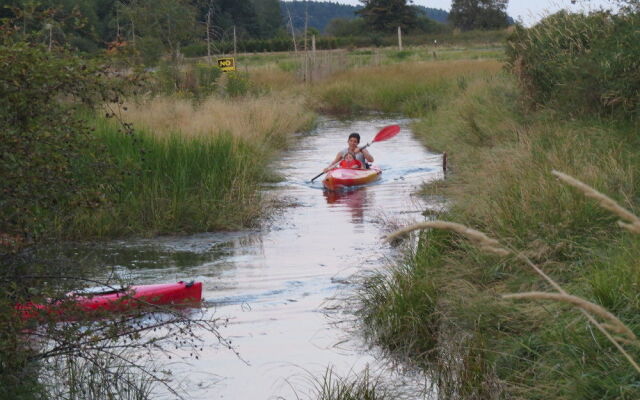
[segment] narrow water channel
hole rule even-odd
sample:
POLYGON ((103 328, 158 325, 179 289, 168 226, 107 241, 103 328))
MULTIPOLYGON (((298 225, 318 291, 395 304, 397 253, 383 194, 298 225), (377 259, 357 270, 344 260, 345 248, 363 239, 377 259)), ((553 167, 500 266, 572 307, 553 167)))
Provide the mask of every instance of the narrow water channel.
POLYGON ((411 222, 424 219, 422 213, 425 209, 440 207, 439 199, 426 202, 413 194, 422 183, 441 178, 441 156, 427 152, 411 133, 408 120, 373 119, 347 122, 323 119, 316 130, 301 137, 297 144, 272 166, 285 178, 283 182, 266 188, 267 194, 292 205, 274 216, 262 231, 201 234, 185 237, 164 237, 156 239, 114 242, 99 248, 101 260, 141 284, 195 279, 203 282, 208 315, 230 320, 219 332, 231 340, 242 359, 217 345, 215 337, 208 338, 199 359, 185 358, 183 362, 171 364, 187 398, 200 399, 232 399, 247 400, 308 398, 314 376, 320 379, 329 367, 339 376, 353 375, 368 367, 372 375, 383 373, 385 362, 377 358, 375 350, 368 348, 351 328, 348 303, 342 300, 353 294, 356 276, 385 266, 393 255, 393 249, 381 240, 388 222, 411 222), (383 172, 381 180, 356 190, 341 194, 323 192, 321 178, 312 184, 308 181, 323 169, 341 148, 345 148, 349 132, 360 132, 364 145, 384 126, 398 123, 402 126, 401 133, 389 141, 375 143, 370 149, 383 172))

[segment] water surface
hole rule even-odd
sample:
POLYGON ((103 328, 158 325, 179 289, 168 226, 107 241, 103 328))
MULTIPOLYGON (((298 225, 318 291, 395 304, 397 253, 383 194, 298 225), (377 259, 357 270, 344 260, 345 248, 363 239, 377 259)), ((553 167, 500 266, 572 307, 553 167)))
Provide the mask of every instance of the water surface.
POLYGON ((381 240, 389 222, 413 222, 424 219, 422 212, 427 208, 442 207, 442 199, 422 199, 414 194, 424 182, 441 178, 441 156, 430 153, 412 136, 408 120, 374 120, 345 122, 323 120, 315 131, 303 135, 294 147, 272 166, 285 177, 283 182, 265 188, 266 194, 291 205, 272 217, 261 231, 201 234, 185 237, 167 237, 145 240, 113 242, 98 249, 100 261, 139 283, 153 283, 195 279, 203 282, 207 315, 229 319, 228 326, 220 328, 220 333, 231 340, 241 357, 218 346, 216 337, 205 337, 205 346, 198 360, 186 356, 182 363, 170 364, 187 397, 197 399, 285 399, 308 398, 313 376, 320 378, 329 367, 342 376, 357 373, 368 367, 372 374, 382 374, 398 383, 404 379, 408 384, 421 378, 386 371, 387 363, 379 358, 376 350, 367 347, 353 329, 350 299, 359 276, 386 266, 395 251, 381 240), (381 127, 398 123, 402 126, 401 133, 389 141, 375 143, 370 150, 383 172, 381 179, 373 184, 343 193, 324 192, 320 178, 313 184, 308 181, 320 172, 346 144, 349 132, 360 132, 363 143, 371 140, 381 127))

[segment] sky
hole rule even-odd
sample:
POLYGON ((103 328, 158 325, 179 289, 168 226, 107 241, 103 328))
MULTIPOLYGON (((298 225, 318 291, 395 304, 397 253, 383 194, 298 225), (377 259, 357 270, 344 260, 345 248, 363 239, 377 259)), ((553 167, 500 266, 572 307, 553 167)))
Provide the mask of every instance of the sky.
MULTIPOLYGON (((520 21, 526 26, 530 26, 534 24, 546 15, 554 13, 562 9, 566 9, 572 12, 595 10, 602 8, 612 8, 614 4, 611 0, 577 0, 575 5, 572 5, 570 0, 509 0, 507 14, 516 20, 520 21)), ((414 0, 413 4, 433 8, 437 8, 449 11, 451 7, 451 0, 414 0)), ((358 0, 332 0, 335 2, 353 5, 362 5, 358 0)))

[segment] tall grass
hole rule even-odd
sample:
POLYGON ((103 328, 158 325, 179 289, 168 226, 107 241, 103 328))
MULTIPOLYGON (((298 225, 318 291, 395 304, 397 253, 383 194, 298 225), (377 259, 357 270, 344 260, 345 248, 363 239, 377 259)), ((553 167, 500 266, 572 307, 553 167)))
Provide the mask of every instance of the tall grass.
MULTIPOLYGON (((640 166, 635 150, 639 131, 632 122, 595 118, 569 119, 555 109, 528 110, 514 79, 501 71, 488 76, 467 77, 457 96, 446 97, 442 104, 415 124, 414 129, 432 149, 448 152, 452 173, 445 184, 436 184, 429 189, 451 198, 452 207, 439 218, 480 229, 530 260, 567 291, 613 312, 631 331, 640 332, 640 303, 634 283, 638 279, 639 239, 617 228, 616 218, 594 201, 558 182, 551 170, 563 170, 616 200, 623 207, 634 213, 640 189, 635 172, 640 166)), ((364 314, 376 339, 391 352, 408 355, 435 376, 441 398, 604 399, 630 399, 639 397, 637 372, 611 341, 561 303, 515 304, 500 297, 503 293, 553 291, 553 286, 541 280, 518 258, 487 254, 453 233, 429 231, 421 235, 417 250, 398 272, 379 277, 363 289, 364 314), (409 322, 416 321, 429 325, 419 335, 409 322), (385 330, 393 333, 393 339, 378 333, 385 330)), ((631 357, 638 360, 639 348, 626 346, 631 357)))
POLYGON ((518 28, 508 40, 507 53, 511 70, 515 72, 530 98, 535 102, 544 104, 549 102, 569 113, 598 113, 637 118, 640 98, 638 94, 640 83, 637 72, 640 51, 639 40, 640 16, 636 13, 613 15, 608 12, 599 12, 586 15, 561 12, 546 18, 530 29, 518 28))
POLYGON ((256 149, 235 139, 229 134, 222 134, 210 139, 187 139, 175 133, 158 140, 147 132, 140 132, 131 137, 125 137, 109 122, 97 121, 97 133, 117 163, 126 171, 122 177, 119 185, 108 195, 112 202, 110 206, 100 208, 91 213, 77 215, 72 229, 77 235, 110 236, 141 234, 146 235, 179 232, 198 232, 250 225, 262 212, 255 185, 265 176, 264 168, 258 161, 262 154, 256 149))
POLYGON ((401 113, 415 117, 425 115, 436 110, 445 99, 455 94, 462 87, 465 80, 475 76, 487 76, 501 68, 501 63, 493 60, 485 61, 460 61, 444 63, 434 62, 420 62, 363 68, 343 72, 334 76, 331 82, 323 83, 314 87, 313 95, 317 102, 314 107, 325 112, 343 115, 367 111, 377 111, 401 113))
POLYGON ((228 132, 233 136, 244 140, 259 141, 275 139, 282 141, 292 132, 309 128, 315 119, 313 113, 304 108, 304 100, 293 96, 251 96, 234 99, 210 97, 201 102, 165 96, 125 103, 126 110, 121 113, 122 118, 158 138, 168 137, 177 132, 185 139, 193 138, 205 139, 213 137, 222 132, 228 132))
POLYGON ((58 220, 57 227, 60 236, 75 237, 99 237, 138 234, 147 235, 195 232, 237 228, 255 225, 266 210, 258 191, 260 182, 275 179, 267 164, 278 150, 288 145, 291 132, 309 129, 314 120, 314 115, 292 99, 266 98, 241 98, 236 100, 212 98, 200 103, 172 97, 157 97, 146 101, 130 102, 116 112, 120 118, 135 127, 133 134, 127 135, 119 131, 117 125, 110 120, 94 117, 92 122, 96 128, 95 134, 105 145, 112 161, 122 173, 102 188, 99 200, 100 206, 84 212, 77 212, 71 220, 58 220))
POLYGON ((362 373, 358 375, 351 375, 343 377, 337 374, 332 368, 328 368, 323 377, 318 379, 314 378, 313 385, 313 399, 318 400, 384 400, 394 398, 379 379, 371 376, 368 368, 362 373))

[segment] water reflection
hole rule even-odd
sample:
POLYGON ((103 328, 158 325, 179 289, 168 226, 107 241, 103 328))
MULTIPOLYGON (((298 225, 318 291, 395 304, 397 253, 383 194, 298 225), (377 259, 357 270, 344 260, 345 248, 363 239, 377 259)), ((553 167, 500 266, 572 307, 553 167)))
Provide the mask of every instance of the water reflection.
POLYGON ((347 208, 351 215, 351 220, 353 224, 362 224, 364 221, 365 210, 367 206, 367 187, 360 187, 360 188, 341 190, 343 191, 325 191, 323 192, 325 199, 326 197, 327 204, 335 206, 341 206, 347 208))

